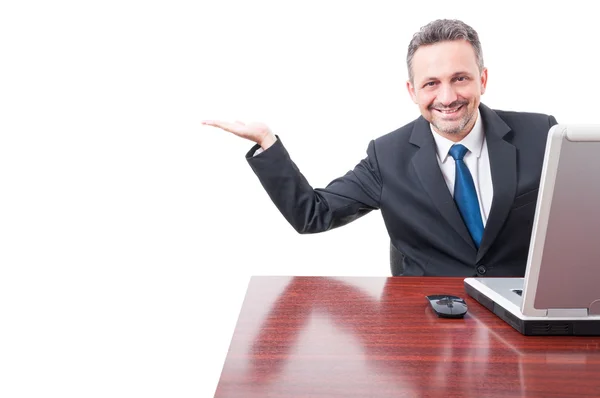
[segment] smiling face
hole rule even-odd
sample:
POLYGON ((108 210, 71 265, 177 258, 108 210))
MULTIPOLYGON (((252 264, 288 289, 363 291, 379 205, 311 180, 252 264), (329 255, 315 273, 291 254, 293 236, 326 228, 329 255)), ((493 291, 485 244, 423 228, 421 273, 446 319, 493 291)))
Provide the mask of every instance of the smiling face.
POLYGON ((413 81, 407 81, 407 88, 413 100, 419 107, 421 113, 426 120, 430 122, 436 132, 445 137, 455 142, 459 141, 469 133, 474 125, 477 117, 477 110, 480 103, 480 96, 484 94, 487 81, 487 69, 479 70, 476 55, 470 43, 465 40, 455 40, 420 46, 416 51, 412 60, 413 81))

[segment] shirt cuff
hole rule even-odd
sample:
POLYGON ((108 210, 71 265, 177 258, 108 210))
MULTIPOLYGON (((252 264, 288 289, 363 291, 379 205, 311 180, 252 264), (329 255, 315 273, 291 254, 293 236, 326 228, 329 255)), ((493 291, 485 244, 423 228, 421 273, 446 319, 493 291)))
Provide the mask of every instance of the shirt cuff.
MULTIPOLYGON (((265 151, 264 150, 262 147, 260 147, 254 152, 253 157, 256 156, 261 153, 265 151)), ((275 138, 275 142, 276 142, 278 138, 276 136, 275 138)))

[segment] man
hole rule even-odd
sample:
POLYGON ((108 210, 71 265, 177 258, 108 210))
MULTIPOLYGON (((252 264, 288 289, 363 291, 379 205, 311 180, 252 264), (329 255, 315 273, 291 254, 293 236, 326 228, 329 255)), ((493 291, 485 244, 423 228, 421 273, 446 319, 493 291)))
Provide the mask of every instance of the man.
POLYGON ((298 233, 317 233, 344 225, 375 209, 381 210, 392 244, 403 256, 402 271, 392 269, 393 275, 433 276, 524 276, 547 135, 551 126, 557 123, 554 117, 540 114, 494 111, 479 102, 485 91, 488 73, 484 66, 481 45, 476 31, 461 21, 437 20, 425 26, 415 34, 409 45, 407 59, 409 74, 407 86, 410 95, 419 108, 422 116, 395 131, 370 142, 366 156, 354 169, 322 189, 313 189, 292 161, 282 142, 266 125, 204 121, 206 125, 218 127, 257 143, 247 155, 248 162, 275 204, 298 233))

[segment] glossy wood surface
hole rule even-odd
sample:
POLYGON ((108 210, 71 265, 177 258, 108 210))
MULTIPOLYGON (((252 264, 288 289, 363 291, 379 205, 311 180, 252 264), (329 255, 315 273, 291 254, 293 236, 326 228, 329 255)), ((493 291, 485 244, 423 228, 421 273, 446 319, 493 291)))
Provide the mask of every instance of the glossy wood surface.
POLYGON ((512 397, 516 396, 539 397, 600 397, 600 338, 563 336, 541 337, 523 336, 489 311, 466 295, 462 278, 367 277, 253 277, 250 282, 216 392, 215 397, 429 397, 512 397), (441 319, 433 313, 424 296, 432 294, 453 294, 464 298, 470 307, 464 319, 441 319))

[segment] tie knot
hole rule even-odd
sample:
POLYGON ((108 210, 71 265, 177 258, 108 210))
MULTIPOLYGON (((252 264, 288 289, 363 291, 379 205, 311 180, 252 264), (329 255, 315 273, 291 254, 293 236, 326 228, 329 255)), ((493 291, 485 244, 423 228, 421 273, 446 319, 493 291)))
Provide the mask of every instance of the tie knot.
POLYGON ((455 144, 450 148, 449 153, 455 161, 458 160, 462 160, 465 155, 468 151, 466 147, 461 144, 455 144))

